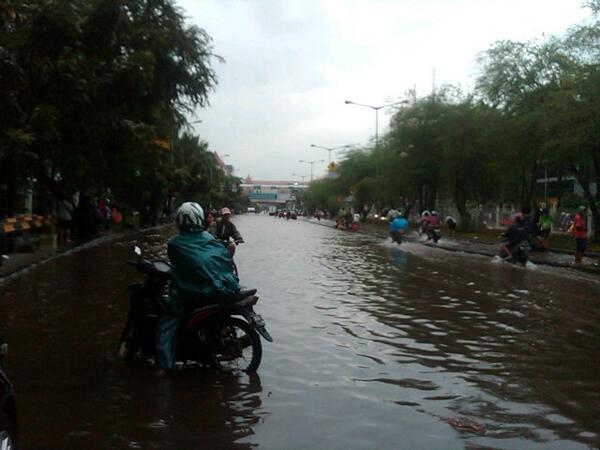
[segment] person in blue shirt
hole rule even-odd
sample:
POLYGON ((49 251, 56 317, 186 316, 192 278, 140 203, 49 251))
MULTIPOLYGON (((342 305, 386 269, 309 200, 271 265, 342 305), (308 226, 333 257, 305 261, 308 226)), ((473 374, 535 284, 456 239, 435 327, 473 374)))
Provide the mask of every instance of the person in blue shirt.
POLYGON ((181 205, 176 214, 176 224, 180 233, 168 241, 168 254, 172 269, 172 274, 168 297, 163 303, 163 309, 157 327, 156 361, 159 375, 164 376, 167 370, 173 368, 175 356, 177 328, 186 311, 195 305, 212 297, 232 297, 240 292, 239 280, 234 272, 232 261, 224 245, 204 230, 204 211, 198 203, 188 202, 181 205))
POLYGON ((390 218, 388 228, 391 238, 393 242, 401 243, 406 239, 406 235, 409 226, 407 221, 401 214, 397 214, 390 218))

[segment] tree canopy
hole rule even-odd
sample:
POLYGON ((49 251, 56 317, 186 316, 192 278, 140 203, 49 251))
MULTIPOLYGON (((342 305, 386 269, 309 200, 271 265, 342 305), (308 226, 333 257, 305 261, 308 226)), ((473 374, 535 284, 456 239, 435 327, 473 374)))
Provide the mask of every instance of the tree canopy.
POLYGON ((51 194, 58 197, 77 191, 95 194, 110 191, 121 202, 135 209, 157 208, 173 193, 191 194, 194 188, 181 185, 181 171, 194 173, 194 186, 206 188, 209 181, 207 167, 215 165, 207 156, 206 145, 194 145, 193 168, 186 167, 184 159, 174 158, 172 144, 181 143, 190 151, 189 136, 178 140, 179 131, 186 125, 185 115, 208 104, 210 92, 216 87, 217 79, 211 63, 221 59, 214 54, 211 39, 204 30, 187 24, 182 11, 170 0, 7 0, 0 8, 0 82, 3 87, 0 97, 0 169, 4 192, 0 208, 7 212, 17 208, 19 188, 29 187, 39 192, 37 209, 42 209, 51 194))
MULTIPOLYGON (((332 199, 344 198, 352 193, 355 207, 377 204, 381 207, 431 209, 441 200, 452 202, 460 214, 462 226, 469 226, 470 220, 467 203, 512 203, 528 209, 540 200, 538 179, 541 173, 552 173, 557 180, 557 201, 566 191, 564 180, 573 176, 585 192, 582 201, 589 205, 596 225, 600 223, 600 120, 600 0, 585 3, 592 14, 590 19, 569 29, 566 34, 527 42, 499 41, 480 54, 478 59, 479 73, 474 91, 465 93, 454 87, 447 86, 396 111, 391 118, 389 130, 378 149, 366 148, 350 153, 338 166, 338 177, 334 180, 327 179, 313 183, 305 196, 308 206, 332 207, 332 199)), ((595 226, 596 239, 600 241, 600 226, 595 226)))

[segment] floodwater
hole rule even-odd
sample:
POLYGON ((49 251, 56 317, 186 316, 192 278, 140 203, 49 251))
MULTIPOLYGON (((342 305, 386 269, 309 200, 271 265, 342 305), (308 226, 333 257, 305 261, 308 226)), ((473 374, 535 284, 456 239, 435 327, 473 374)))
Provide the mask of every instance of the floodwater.
POLYGON ((0 285, 1 332, 10 344, 8 371, 18 391, 22 449, 287 449, 584 449, 600 447, 600 280, 565 269, 519 268, 485 258, 408 244, 400 248, 368 235, 349 234, 301 220, 291 221, 264 216, 234 218, 246 241, 235 254, 243 285, 258 288, 261 299, 255 309, 264 316, 275 343, 263 342, 263 359, 257 375, 227 375, 207 369, 183 369, 164 381, 143 364, 128 367, 115 358, 117 343, 127 311, 127 285, 142 276, 125 263, 134 244, 141 243, 146 254, 160 253, 172 229, 104 244, 64 256, 0 285))

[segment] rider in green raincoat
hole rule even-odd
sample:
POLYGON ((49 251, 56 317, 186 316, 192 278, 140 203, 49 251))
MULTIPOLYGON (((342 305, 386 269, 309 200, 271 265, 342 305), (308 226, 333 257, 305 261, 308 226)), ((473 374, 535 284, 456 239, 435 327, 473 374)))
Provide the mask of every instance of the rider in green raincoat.
POLYGON ((180 233, 168 242, 168 254, 172 269, 172 274, 169 295, 164 304, 164 310, 158 322, 157 339, 157 366, 162 373, 174 366, 177 328, 186 310, 205 299, 217 296, 228 297, 237 294, 240 290, 239 280, 233 271, 232 261, 225 247, 208 233, 203 230, 204 214, 202 208, 196 203, 189 202, 183 204, 177 212, 176 221, 180 233))

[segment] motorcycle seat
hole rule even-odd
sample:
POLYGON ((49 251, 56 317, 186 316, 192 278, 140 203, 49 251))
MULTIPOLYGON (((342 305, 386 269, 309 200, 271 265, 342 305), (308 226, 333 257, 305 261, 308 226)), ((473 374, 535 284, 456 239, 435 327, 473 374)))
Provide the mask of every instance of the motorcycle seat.
POLYGON ((237 294, 230 296, 220 296, 212 297, 196 305, 192 311, 192 315, 193 314, 197 313, 204 309, 211 308, 217 306, 221 307, 226 306, 231 306, 249 298, 255 299, 253 298, 259 299, 255 295, 258 289, 252 289, 250 290, 240 290, 237 294))
POLYGON ((237 293, 229 296, 224 296, 224 295, 212 297, 208 303, 228 304, 232 304, 253 296, 257 293, 257 289, 251 289, 249 290, 241 290, 237 293))
POLYGON ((240 290, 238 293, 231 296, 223 297, 221 297, 218 299, 229 303, 237 302, 242 300, 248 297, 254 296, 257 292, 257 289, 251 289, 249 290, 240 290))

